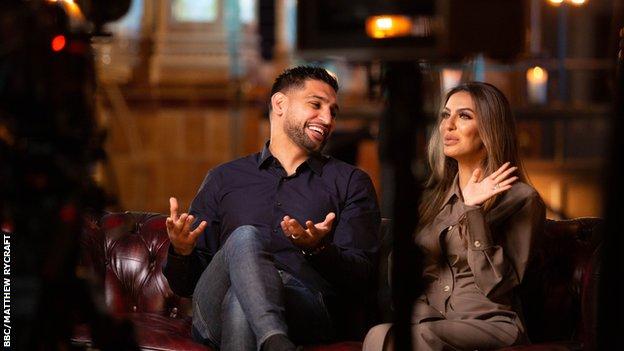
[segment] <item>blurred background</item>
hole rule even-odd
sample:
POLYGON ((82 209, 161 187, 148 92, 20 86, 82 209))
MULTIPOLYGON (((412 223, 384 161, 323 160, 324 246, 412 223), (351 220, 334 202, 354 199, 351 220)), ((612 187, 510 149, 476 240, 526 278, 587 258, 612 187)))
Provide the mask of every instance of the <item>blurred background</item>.
MULTIPOLYGON (((242 0, 133 0, 127 15, 103 28, 111 35, 95 38, 98 121, 107 131, 106 148, 108 160, 97 165, 96 177, 108 192, 118 197, 118 210, 168 212, 168 197, 175 196, 187 207, 209 168, 260 149, 268 137, 267 101, 269 89, 275 76, 288 66, 307 63, 320 64, 339 77, 341 110, 334 138, 326 152, 365 169, 373 179, 383 203, 384 190, 379 159, 377 134, 384 103, 380 82, 386 61, 396 59, 410 50, 381 54, 376 42, 354 18, 370 15, 370 1, 242 0)), ((425 6, 407 6, 415 13, 435 12, 449 30, 444 43, 417 42, 411 46, 422 51, 406 54, 415 57, 423 71, 424 109, 432 122, 444 91, 463 80, 483 80, 494 84, 506 93, 517 116, 522 154, 530 179, 548 204, 550 219, 601 215, 602 198, 600 186, 612 99, 611 86, 617 46, 614 13, 618 8, 611 0, 531 0, 502 2, 474 1, 419 2, 425 6), (479 44, 498 37, 497 53, 479 52, 479 44), (502 20, 506 23, 503 31, 487 32, 487 28, 502 20), (470 26, 481 26, 482 35, 470 32, 470 26)))
MULTIPOLYGON (((29 349, 64 349, 76 319, 89 320, 94 330, 107 331, 113 340, 132 339, 129 327, 105 318, 100 286, 86 283, 93 278, 77 264, 80 234, 96 227, 82 215, 100 210, 168 212, 168 198, 175 195, 186 209, 208 170, 222 163, 259 151, 269 137, 268 104, 270 87, 275 77, 289 66, 304 64, 321 65, 338 78, 340 111, 335 132, 325 152, 362 168, 371 176, 380 199, 382 215, 393 219, 394 233, 412 233, 419 190, 413 181, 425 178, 424 149, 445 91, 466 80, 489 81, 508 96, 519 125, 520 148, 528 175, 548 206, 548 218, 557 219, 589 216, 606 217, 609 236, 605 242, 605 267, 602 293, 604 317, 621 315, 613 304, 621 300, 621 271, 622 185, 615 171, 621 161, 622 73, 616 82, 616 61, 624 68, 624 0, 131 0, 0 0, 0 226, 4 239, 5 324, 9 314, 14 318, 14 345, 30 345, 29 349), (7 271, 7 256, 14 268, 7 271)), ((394 248, 409 246, 409 235, 397 235, 394 248)), ((622 331, 613 329, 608 340, 619 340, 622 331)))

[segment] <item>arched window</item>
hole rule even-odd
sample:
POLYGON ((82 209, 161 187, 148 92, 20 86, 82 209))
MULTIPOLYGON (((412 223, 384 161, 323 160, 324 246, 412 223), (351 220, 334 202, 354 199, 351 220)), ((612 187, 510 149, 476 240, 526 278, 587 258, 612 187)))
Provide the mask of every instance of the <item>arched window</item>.
POLYGON ((177 22, 193 22, 208 23, 216 21, 218 17, 218 0, 171 0, 171 12, 173 19, 177 22))
POLYGON ((239 16, 241 23, 245 25, 251 24, 255 22, 257 17, 256 12, 257 0, 239 0, 239 10, 240 8, 239 16))

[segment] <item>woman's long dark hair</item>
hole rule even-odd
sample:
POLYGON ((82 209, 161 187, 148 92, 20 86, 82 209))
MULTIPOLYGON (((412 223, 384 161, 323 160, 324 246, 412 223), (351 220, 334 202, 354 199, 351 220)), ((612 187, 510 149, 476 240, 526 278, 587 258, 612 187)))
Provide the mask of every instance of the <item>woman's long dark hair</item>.
MULTIPOLYGON (((484 145, 486 152, 486 156, 482 161, 482 176, 487 176, 509 161, 511 165, 519 167, 515 174, 519 177, 519 181, 527 182, 526 173, 519 157, 515 120, 512 114, 508 100, 500 90, 491 84, 482 82, 467 82, 452 89, 446 94, 441 107, 445 106, 451 96, 459 92, 467 92, 471 97, 475 106, 476 119, 479 135, 484 145)), ((433 132, 428 145, 428 159, 431 170, 419 209, 420 215, 419 229, 432 222, 437 215, 458 171, 457 161, 444 155, 442 140, 439 129, 436 127, 433 132)), ((483 210, 488 211, 496 200, 496 196, 486 201, 483 210)), ((442 117, 438 117, 437 127, 441 123, 442 117)))

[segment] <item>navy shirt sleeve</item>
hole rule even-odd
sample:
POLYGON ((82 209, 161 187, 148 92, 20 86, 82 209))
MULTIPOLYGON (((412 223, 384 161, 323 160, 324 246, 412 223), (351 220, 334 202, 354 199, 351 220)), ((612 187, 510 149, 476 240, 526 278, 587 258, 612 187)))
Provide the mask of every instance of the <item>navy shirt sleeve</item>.
POLYGON ((378 251, 378 237, 380 222, 380 214, 376 195, 373 184, 366 173, 358 169, 354 169, 348 182, 344 206, 338 214, 332 241, 326 248, 316 255, 309 257, 309 260, 315 269, 319 271, 328 282, 340 290, 357 291, 366 288, 374 280, 376 258, 378 251))
POLYGON ((219 229, 220 223, 218 209, 219 174, 218 169, 208 173, 203 182, 191 205, 189 213, 196 218, 191 228, 196 228, 202 221, 206 221, 208 225, 198 239, 196 246, 191 254, 187 256, 179 255, 175 253, 172 246, 169 247, 168 256, 163 269, 163 273, 167 279, 173 292, 181 296, 191 296, 195 286, 201 275, 218 249, 219 243, 219 229))

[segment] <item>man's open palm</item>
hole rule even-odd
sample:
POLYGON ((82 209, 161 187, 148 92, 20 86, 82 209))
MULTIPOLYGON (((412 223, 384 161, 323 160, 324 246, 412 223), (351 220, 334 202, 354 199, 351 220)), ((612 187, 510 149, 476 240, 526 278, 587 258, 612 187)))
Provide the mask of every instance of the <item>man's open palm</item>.
POLYGON ((316 224, 309 220, 305 222, 306 228, 304 229, 298 221, 286 215, 281 222, 281 226, 284 234, 290 238, 293 243, 299 247, 306 249, 312 249, 317 247, 319 243, 331 230, 334 221, 336 217, 335 213, 331 212, 327 214, 327 215, 324 221, 316 224))

